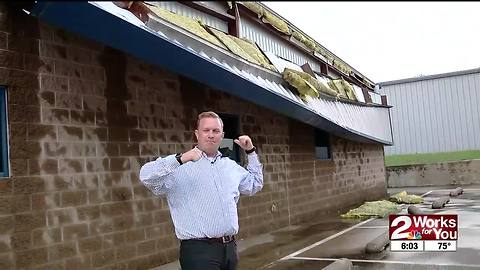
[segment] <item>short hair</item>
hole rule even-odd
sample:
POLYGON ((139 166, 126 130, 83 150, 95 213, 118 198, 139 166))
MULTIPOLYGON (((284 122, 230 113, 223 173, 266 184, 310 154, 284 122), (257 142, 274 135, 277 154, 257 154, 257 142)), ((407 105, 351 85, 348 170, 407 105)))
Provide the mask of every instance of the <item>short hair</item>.
POLYGON ((197 130, 199 126, 199 124, 201 119, 206 118, 214 118, 219 119, 222 128, 223 130, 223 122, 219 115, 212 111, 207 111, 199 114, 197 118, 197 130))

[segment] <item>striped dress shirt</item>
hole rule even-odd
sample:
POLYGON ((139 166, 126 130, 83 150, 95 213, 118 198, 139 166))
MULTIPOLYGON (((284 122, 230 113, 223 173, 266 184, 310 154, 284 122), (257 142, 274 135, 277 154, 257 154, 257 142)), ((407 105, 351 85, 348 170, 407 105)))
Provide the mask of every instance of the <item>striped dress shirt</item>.
POLYGON ((156 195, 166 195, 177 238, 181 240, 199 238, 214 238, 237 234, 239 229, 238 222, 237 205, 240 194, 252 195, 263 188, 263 166, 259 161, 256 153, 247 154, 248 164, 246 169, 227 157, 223 157, 219 151, 215 157, 207 157, 203 152, 201 158, 195 162, 188 162, 180 165, 173 154, 144 164, 140 171, 140 179, 143 184, 156 195))

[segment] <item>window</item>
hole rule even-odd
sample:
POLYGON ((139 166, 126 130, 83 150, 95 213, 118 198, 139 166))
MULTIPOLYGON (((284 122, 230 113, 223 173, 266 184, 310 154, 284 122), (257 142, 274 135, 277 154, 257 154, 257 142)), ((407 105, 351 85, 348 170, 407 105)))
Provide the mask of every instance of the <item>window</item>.
POLYGON ((7 115, 6 104, 6 93, 4 87, 0 87, 0 177, 5 177, 9 175, 8 168, 8 153, 7 132, 7 118, 6 113, 7 115))
POLYGON ((239 120, 238 116, 234 115, 224 114, 219 114, 223 122, 224 126, 224 131, 225 133, 224 138, 220 146, 220 151, 225 155, 229 156, 229 158, 236 161, 236 162, 240 162, 240 147, 233 140, 239 137, 239 120))
POLYGON ((330 134, 321 130, 315 129, 315 155, 316 159, 327 160, 331 159, 330 134))

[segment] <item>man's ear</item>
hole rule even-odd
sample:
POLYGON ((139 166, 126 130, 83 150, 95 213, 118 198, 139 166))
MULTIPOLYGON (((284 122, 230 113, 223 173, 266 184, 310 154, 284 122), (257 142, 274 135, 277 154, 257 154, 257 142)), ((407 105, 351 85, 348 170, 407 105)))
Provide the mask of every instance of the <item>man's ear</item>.
POLYGON ((226 132, 222 132, 222 136, 221 136, 223 140, 225 133, 226 132))
POLYGON ((198 142, 198 130, 195 130, 194 132, 197 140, 198 142))

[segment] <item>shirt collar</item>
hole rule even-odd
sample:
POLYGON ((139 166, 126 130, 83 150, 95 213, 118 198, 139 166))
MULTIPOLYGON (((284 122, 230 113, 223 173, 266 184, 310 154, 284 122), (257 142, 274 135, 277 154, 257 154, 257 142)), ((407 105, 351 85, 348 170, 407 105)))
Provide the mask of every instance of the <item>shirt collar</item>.
POLYGON ((211 157, 207 156, 207 155, 203 150, 202 152, 202 156, 209 159, 218 158, 216 157, 222 156, 222 153, 221 152, 217 150, 217 152, 215 156, 211 157))

